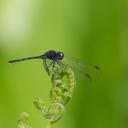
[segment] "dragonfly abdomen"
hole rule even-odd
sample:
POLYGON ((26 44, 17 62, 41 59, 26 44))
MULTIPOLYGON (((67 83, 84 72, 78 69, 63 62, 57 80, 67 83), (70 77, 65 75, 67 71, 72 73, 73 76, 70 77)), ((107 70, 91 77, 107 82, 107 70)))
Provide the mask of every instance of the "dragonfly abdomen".
POLYGON ((23 61, 33 59, 38 59, 42 57, 40 56, 34 56, 36 57, 31 57, 19 59, 13 60, 8 61, 8 63, 14 63, 23 61))

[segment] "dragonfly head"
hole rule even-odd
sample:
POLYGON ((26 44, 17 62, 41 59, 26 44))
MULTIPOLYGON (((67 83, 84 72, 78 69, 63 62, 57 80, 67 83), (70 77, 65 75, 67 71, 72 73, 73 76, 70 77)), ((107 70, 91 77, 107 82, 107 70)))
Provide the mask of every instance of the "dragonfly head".
POLYGON ((61 60, 63 59, 64 55, 64 53, 62 52, 57 52, 58 56, 58 59, 61 60))

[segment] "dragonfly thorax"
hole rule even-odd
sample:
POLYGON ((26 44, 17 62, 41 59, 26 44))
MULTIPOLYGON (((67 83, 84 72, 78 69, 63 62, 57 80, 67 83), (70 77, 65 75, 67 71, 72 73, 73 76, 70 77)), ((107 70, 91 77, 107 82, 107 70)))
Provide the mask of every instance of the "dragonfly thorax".
POLYGON ((62 60, 64 56, 65 55, 61 52, 57 52, 53 50, 51 50, 45 53, 41 56, 43 59, 49 59, 54 61, 58 60, 62 60))

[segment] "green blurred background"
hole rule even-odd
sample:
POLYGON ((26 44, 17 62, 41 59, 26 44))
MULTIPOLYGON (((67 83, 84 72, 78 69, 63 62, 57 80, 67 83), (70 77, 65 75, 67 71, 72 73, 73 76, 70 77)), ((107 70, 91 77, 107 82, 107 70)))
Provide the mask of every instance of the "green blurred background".
POLYGON ((12 128, 17 127, 17 121, 19 114, 23 111, 30 113, 30 122, 33 128, 43 128, 48 123, 33 106, 33 100, 38 96, 42 97, 46 102, 48 100, 51 83, 49 78, 43 68, 42 61, 38 60, 29 61, 12 65, 8 64, 7 61, 11 59, 20 58, 30 56, 38 55, 50 49, 61 50, 73 56, 100 66, 101 72, 95 80, 91 83, 83 81, 77 83, 73 97, 69 104, 66 107, 65 113, 62 119, 55 124, 55 128, 128 128, 128 1, 126 0, 70 0, 1 0, 0 3, 0 128, 12 128))

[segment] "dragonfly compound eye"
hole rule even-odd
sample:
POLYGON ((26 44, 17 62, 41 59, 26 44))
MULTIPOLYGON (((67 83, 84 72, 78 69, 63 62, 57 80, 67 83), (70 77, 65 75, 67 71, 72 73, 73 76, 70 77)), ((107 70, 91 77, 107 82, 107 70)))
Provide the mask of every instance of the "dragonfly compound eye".
POLYGON ((63 59, 64 55, 64 53, 62 52, 58 52, 59 58, 60 60, 63 59))

